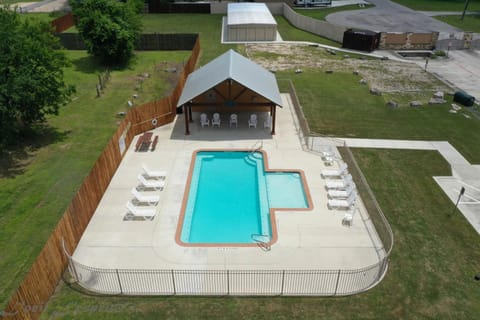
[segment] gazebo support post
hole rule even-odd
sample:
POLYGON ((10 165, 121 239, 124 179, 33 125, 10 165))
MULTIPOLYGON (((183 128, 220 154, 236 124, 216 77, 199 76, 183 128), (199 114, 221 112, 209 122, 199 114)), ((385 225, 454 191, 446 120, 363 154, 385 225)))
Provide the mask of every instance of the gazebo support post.
POLYGON ((190 123, 193 123, 192 108, 192 106, 190 105, 188 105, 189 115, 189 119, 190 123))
POLYGON ((185 122, 185 135, 190 135, 189 125, 188 116, 188 107, 187 105, 183 105, 183 110, 185 122))
POLYGON ((271 134, 274 135, 275 135, 276 116, 276 105, 273 105, 272 103, 271 107, 272 123, 271 134))

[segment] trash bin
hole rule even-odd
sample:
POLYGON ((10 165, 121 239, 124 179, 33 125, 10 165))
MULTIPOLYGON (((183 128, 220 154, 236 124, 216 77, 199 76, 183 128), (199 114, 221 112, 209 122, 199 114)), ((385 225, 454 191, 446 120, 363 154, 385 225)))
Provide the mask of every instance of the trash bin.
POLYGON ((468 107, 473 106, 475 98, 475 97, 472 96, 462 91, 459 91, 455 92, 453 101, 461 104, 468 107))

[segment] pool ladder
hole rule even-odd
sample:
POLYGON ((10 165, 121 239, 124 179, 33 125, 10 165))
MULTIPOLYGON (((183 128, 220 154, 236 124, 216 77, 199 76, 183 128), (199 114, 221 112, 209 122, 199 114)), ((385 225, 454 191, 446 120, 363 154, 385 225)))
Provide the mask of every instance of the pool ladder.
POLYGON ((270 240, 271 240, 269 235, 261 234, 252 234, 251 237, 253 241, 255 241, 260 248, 265 251, 270 251, 271 249, 270 240), (267 241, 264 239, 268 239, 267 241))

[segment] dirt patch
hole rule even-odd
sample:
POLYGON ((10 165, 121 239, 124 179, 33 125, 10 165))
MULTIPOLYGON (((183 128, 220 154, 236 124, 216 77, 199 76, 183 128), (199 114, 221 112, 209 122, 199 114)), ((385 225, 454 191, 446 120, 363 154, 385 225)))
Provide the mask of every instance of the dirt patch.
POLYGON ((303 44, 252 44, 246 46, 246 53, 249 58, 269 70, 276 71, 280 71, 300 69, 321 69, 322 71, 343 72, 352 72, 357 71, 362 78, 366 80, 368 84, 371 88, 375 88, 383 92, 397 92, 442 91, 449 91, 448 87, 414 63, 406 63, 397 61, 366 58, 359 55, 346 54, 342 52, 303 44))

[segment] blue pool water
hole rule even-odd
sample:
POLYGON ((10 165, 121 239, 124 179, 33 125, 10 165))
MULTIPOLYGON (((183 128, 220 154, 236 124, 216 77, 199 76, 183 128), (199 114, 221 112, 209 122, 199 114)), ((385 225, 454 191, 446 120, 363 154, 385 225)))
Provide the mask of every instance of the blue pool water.
POLYGON ((203 151, 197 152, 192 176, 180 239, 185 243, 253 243, 252 235, 265 235, 271 238, 271 230, 269 212, 269 208, 304 208, 308 207, 301 178, 298 173, 283 172, 265 173, 262 153, 236 152, 203 151))

